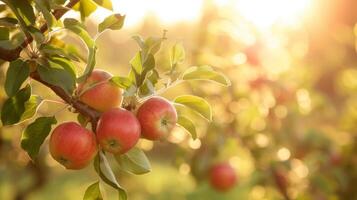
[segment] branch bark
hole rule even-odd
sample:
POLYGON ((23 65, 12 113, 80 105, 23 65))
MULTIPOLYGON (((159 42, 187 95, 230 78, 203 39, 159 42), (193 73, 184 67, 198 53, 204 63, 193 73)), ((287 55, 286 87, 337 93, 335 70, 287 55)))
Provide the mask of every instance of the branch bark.
POLYGON ((95 133, 100 114, 99 112, 87 105, 69 95, 61 88, 57 86, 53 85, 50 84, 42 80, 37 72, 34 72, 30 74, 31 78, 37 81, 50 88, 55 94, 61 98, 67 103, 77 110, 80 113, 85 116, 89 118, 92 125, 92 129, 95 133))
MULTIPOLYGON (((0 59, 7 61, 12 61, 17 59, 18 58, 19 58, 21 51, 29 45, 33 40, 33 39, 30 35, 21 45, 13 49, 7 49, 0 47, 0 59)), ((56 10, 52 13, 57 20, 61 18, 64 14, 76 4, 81 0, 72 0, 66 4, 65 7, 68 9, 62 8, 64 9, 58 9, 56 10)), ((44 33, 45 32, 48 30, 47 24, 45 24, 41 26, 40 31, 44 33)))

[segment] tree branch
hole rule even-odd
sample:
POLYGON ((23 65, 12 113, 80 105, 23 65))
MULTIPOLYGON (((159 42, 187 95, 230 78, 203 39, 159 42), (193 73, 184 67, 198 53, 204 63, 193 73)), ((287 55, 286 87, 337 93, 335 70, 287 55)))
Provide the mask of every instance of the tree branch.
MULTIPOLYGON (((13 49, 7 49, 0 47, 0 59, 7 61, 11 61, 15 60, 19 57, 22 50, 22 49, 26 48, 28 44, 30 44, 33 40, 33 39, 30 35, 21 45, 13 49)), ((59 9, 56 10, 52 13, 57 20, 61 18, 64 14, 76 4, 81 0, 72 0, 65 5, 66 9, 65 8, 59 9)), ((40 29, 41 32, 43 33, 47 31, 48 29, 47 24, 44 24, 40 29)))
POLYGON ((99 112, 87 105, 69 95, 61 88, 57 86, 53 85, 50 84, 42 80, 37 72, 34 72, 30 74, 31 78, 37 81, 50 88, 55 94, 61 98, 67 103, 77 110, 80 113, 85 116, 89 118, 92 125, 92 129, 95 133, 100 114, 99 112))

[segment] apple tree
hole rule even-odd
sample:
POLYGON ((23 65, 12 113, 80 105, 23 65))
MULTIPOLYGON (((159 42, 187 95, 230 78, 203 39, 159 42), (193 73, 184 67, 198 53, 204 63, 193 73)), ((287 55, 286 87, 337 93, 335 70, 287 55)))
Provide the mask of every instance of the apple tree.
MULTIPOLYGON (((192 66, 181 72, 178 67, 186 57, 183 46, 178 43, 169 48, 170 59, 169 70, 165 71, 158 69, 155 56, 166 39, 166 32, 160 37, 149 37, 145 39, 139 36, 132 37, 138 43, 138 51, 129 62, 131 71, 126 75, 113 75, 105 71, 96 69, 96 54, 98 50, 96 41, 104 31, 122 29, 126 16, 114 12, 98 24, 97 33, 94 37, 88 33, 83 21, 99 7, 112 10, 111 0, 2 0, 0 24, 0 57, 3 67, 7 67, 4 88, 7 98, 1 108, 1 121, 3 126, 26 124, 21 139, 21 146, 31 159, 35 160, 44 141, 49 137, 49 152, 56 161, 68 169, 81 169, 92 163, 99 179, 118 191, 120 199, 128 199, 125 190, 119 183, 107 159, 108 154, 112 154, 122 170, 135 174, 149 173, 151 169, 149 160, 141 149, 135 146, 138 140, 145 139, 155 141, 163 141, 175 126, 179 126, 196 138, 195 121, 183 114, 188 110, 196 113, 209 121, 213 120, 210 104, 202 97, 184 94, 170 101, 160 96, 163 92, 180 83, 192 80, 207 80, 229 87, 230 82, 225 75, 208 66, 192 66), (57 112, 39 117, 35 112, 47 100, 32 91, 32 81, 41 83, 63 100, 65 107, 57 112), (79 37, 88 51, 84 57, 78 46, 61 41, 64 35, 68 37, 79 37), (56 114, 63 111, 77 116, 78 121, 61 122, 56 119, 56 114), (71 9, 80 12, 81 19, 63 18, 64 14, 71 9)), ((100 182, 96 180, 85 192, 84 199, 101 199, 100 182)), ((224 189, 234 182, 234 177, 230 177, 230 183, 219 187, 224 189)))

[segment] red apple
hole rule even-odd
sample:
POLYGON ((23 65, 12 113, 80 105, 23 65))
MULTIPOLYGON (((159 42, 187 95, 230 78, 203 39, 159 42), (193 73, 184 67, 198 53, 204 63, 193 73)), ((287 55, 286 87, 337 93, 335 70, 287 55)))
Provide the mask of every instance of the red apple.
POLYGON ((126 152, 132 148, 137 142, 140 136, 141 129, 139 122, 133 113, 124 109, 120 108, 114 108, 102 114, 99 121, 97 129, 97 138, 99 142, 103 149, 109 152, 116 154, 122 154, 126 152))
POLYGON ((210 179, 210 183, 212 186, 214 188, 219 191, 223 191, 221 192, 227 191, 232 188, 235 184, 237 180, 236 174, 234 169, 227 163, 221 163, 213 166, 212 167, 210 170, 210 174, 209 175, 210 179))
POLYGON ((107 72, 100 70, 94 70, 90 76, 89 76, 85 82, 79 84, 77 93, 80 95, 79 99, 84 103, 90 106, 99 111, 104 112, 109 110, 115 107, 119 107, 122 101, 122 90, 108 80, 113 76, 107 72))
POLYGON ((148 100, 141 105, 138 110, 137 115, 139 121, 141 125, 142 131, 142 136, 147 139, 152 140, 157 140, 169 134, 175 126, 177 122, 177 114, 175 109, 173 105, 165 99, 160 97, 153 97, 148 100))
POLYGON ((97 151, 97 147, 96 140, 94 133, 84 128, 78 124, 74 122, 67 122, 62 124, 61 124, 54 129, 50 138, 49 146, 52 157, 68 169, 81 169, 88 165, 95 155, 97 151))

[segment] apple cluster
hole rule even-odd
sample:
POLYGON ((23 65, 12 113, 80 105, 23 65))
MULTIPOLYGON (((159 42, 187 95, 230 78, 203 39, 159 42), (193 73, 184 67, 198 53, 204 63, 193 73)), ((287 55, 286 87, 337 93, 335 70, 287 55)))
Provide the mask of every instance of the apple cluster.
POLYGON ((77 92, 79 97, 79 100, 102 113, 99 119, 95 133, 75 122, 66 122, 59 125, 52 132, 49 143, 50 152, 53 158, 68 169, 81 169, 88 165, 95 156, 99 149, 115 154, 124 154, 136 145, 140 137, 150 140, 158 140, 168 135, 175 126, 177 121, 177 114, 173 105, 168 101, 161 97, 153 97, 147 100, 140 105, 136 112, 127 110, 120 107, 123 99, 122 90, 110 82, 112 75, 107 72, 99 70, 94 70, 84 83, 79 84, 77 92))

